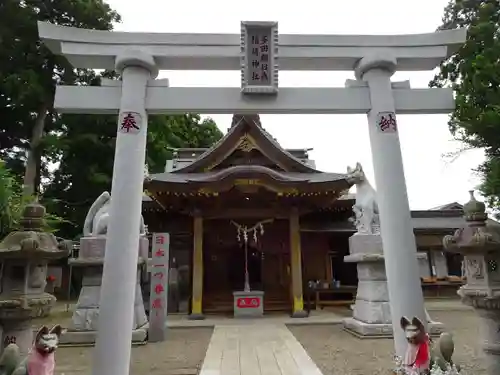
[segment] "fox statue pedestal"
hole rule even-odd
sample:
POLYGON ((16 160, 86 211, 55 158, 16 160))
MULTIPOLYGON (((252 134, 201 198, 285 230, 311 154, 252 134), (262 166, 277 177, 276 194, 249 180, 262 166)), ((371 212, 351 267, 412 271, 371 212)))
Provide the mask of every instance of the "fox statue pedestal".
MULTIPOLYGON (((75 267, 83 267, 83 280, 79 298, 73 315, 71 324, 66 334, 61 337, 61 344, 93 344, 96 338, 98 325, 101 285, 106 244, 107 228, 109 220, 109 211, 111 196, 108 192, 103 192, 92 205, 86 217, 83 229, 83 236, 80 241, 80 249, 78 257, 70 259, 69 263, 75 267)), ((139 228, 137 228, 140 234, 138 254, 138 268, 136 277, 135 292, 133 329, 132 342, 144 342, 147 337, 147 317, 145 311, 140 283, 139 267, 148 261, 148 243, 143 217, 139 228)))
POLYGON ((356 262, 358 275, 358 288, 352 317, 344 319, 344 328, 357 336, 364 337, 390 337, 392 333, 392 324, 384 262, 382 242, 380 235, 364 235, 356 234, 349 238, 350 255, 344 257, 344 262, 356 262))
MULTIPOLYGON (((344 328, 349 332, 360 338, 387 337, 393 337, 392 321, 382 239, 380 231, 380 224, 379 211, 376 192, 367 179, 361 164, 357 163, 355 168, 347 168, 349 178, 356 182, 356 201, 353 207, 354 221, 357 231, 349 240, 350 255, 343 258, 347 262, 356 262, 358 273, 358 286, 355 305, 354 306, 353 317, 344 319, 344 328)), ((433 335, 442 333, 442 323, 431 322, 427 312, 428 332, 433 335)), ((400 303, 402 301, 393 301, 393 306, 400 303)), ((415 250, 415 257, 420 257, 415 250)))
MULTIPOLYGON (((356 262, 358 274, 358 288, 352 317, 344 319, 343 323, 345 330, 360 338, 392 337, 393 333, 392 322, 384 260, 382 240, 380 234, 355 234, 349 238, 350 255, 343 258, 347 262, 356 262)), ((443 324, 436 322, 432 322, 428 316, 428 328, 430 335, 438 335, 443 332, 443 324)))
MULTIPOLYGON (((80 248, 79 257, 70 259, 69 262, 72 266, 84 268, 83 273, 82 288, 72 318, 71 324, 66 334, 61 337, 61 343, 66 344, 70 343, 75 344, 79 343, 83 344, 94 343, 98 326, 100 294, 106 241, 106 236, 99 236, 95 237, 83 237, 80 241, 80 248)), ((139 269, 138 272, 136 286, 134 307, 133 342, 140 342, 145 341, 147 334, 147 325, 148 321, 146 316, 140 283, 139 269)), ((138 263, 138 267, 142 264, 146 262, 148 251, 148 239, 141 236, 138 263)))

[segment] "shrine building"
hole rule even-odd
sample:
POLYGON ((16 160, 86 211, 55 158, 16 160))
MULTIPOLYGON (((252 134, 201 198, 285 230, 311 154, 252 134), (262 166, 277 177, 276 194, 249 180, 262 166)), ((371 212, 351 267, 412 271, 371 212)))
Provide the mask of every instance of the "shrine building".
MULTIPOLYGON (((356 195, 348 193, 353 184, 346 174, 321 172, 316 169, 314 161, 309 158, 307 149, 284 149, 262 126, 258 115, 234 115, 230 129, 222 139, 209 149, 178 149, 171 160, 167 160, 164 173, 151 174, 145 183, 146 194, 143 199, 143 213, 149 232, 170 232, 170 268, 175 270, 176 295, 169 304, 169 312, 200 314, 233 312, 233 291, 243 290, 245 281, 245 244, 246 240, 248 279, 251 289, 264 291, 264 312, 287 311, 293 314, 302 311, 311 282, 331 293, 320 303, 333 304, 352 300, 357 286, 356 264, 343 262, 344 256, 349 254, 348 238, 356 232, 351 219, 356 195)), ((463 224, 461 206, 455 202, 449 205, 426 211, 412 211, 412 218, 418 250, 422 254, 419 263, 423 284, 444 285, 460 280, 461 259, 442 253, 442 238, 463 224)))

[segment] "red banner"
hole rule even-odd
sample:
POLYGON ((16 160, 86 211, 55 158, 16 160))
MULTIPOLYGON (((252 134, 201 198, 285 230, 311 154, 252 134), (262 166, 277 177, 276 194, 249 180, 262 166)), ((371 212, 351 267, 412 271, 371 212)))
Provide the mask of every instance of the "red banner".
POLYGON ((240 308, 256 308, 260 307, 260 298, 252 297, 245 297, 243 298, 238 298, 237 301, 237 307, 240 308))

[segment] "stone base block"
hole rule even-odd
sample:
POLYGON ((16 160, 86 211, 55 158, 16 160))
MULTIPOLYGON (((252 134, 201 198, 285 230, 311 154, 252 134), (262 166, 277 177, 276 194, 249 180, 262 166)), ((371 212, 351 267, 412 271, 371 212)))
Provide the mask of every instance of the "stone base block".
POLYGON ((354 319, 365 322, 369 324, 389 324, 393 321, 391 319, 390 302, 381 302, 369 301, 357 299, 355 303, 354 308, 353 315, 354 319))
MULTIPOLYGON (((359 338, 393 338, 393 333, 392 324, 388 324, 366 323, 356 319, 352 318, 347 318, 343 320, 344 331, 345 330, 350 333, 359 338)), ((444 332, 444 327, 442 323, 433 321, 428 323, 428 328, 430 336, 438 336, 444 332)))
MULTIPOLYGON (((77 331, 67 330, 61 337, 60 342, 60 346, 91 346, 95 345, 97 333, 96 331, 77 331)), ((146 343, 147 337, 147 324, 146 326, 133 330, 132 335, 132 343, 137 345, 146 343)))
POLYGON ((358 285, 356 297, 358 300, 386 302, 389 300, 388 288, 386 280, 359 280, 358 285))
POLYGON ((293 312, 291 315, 292 318, 305 318, 309 316, 309 314, 305 311, 303 310, 300 310, 293 312))
POLYGON ((369 234, 365 235, 359 234, 355 234, 349 238, 349 249, 351 255, 358 254, 380 255, 383 254, 383 250, 382 239, 380 235, 376 234, 369 234))
POLYGON ((205 318, 206 317, 202 314, 196 314, 192 313, 188 316, 188 320, 204 320, 205 318))
POLYGON ((393 334, 392 324, 386 324, 366 323, 356 319, 352 318, 347 318, 343 320, 344 331, 345 330, 350 333, 359 338, 391 338, 393 334))
POLYGON ((233 293, 234 305, 233 303, 234 311, 234 317, 237 318, 244 317, 257 318, 263 316, 263 311, 264 291, 237 291, 233 293))
MULTIPOLYGON (((92 237, 82 237, 80 240, 80 245, 79 258, 86 259, 93 259, 100 258, 104 259, 105 254, 106 240, 106 236, 96 236, 92 237)), ((139 242, 139 256, 144 259, 148 259, 149 240, 145 237, 140 237, 139 242)))
MULTIPOLYGON (((70 329, 72 331, 96 331, 98 327, 99 307, 100 289, 100 285, 92 285, 90 286, 83 286, 74 312, 73 313, 70 329)), ((139 284, 136 284, 134 308, 134 319, 132 329, 137 329, 143 326, 147 323, 147 318, 144 307, 141 290, 139 284)))

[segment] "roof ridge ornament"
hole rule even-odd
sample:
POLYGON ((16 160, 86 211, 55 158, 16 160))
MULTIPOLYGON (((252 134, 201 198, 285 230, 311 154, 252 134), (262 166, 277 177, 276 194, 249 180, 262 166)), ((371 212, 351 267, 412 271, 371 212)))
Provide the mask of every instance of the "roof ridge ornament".
POLYGON ((247 153, 257 148, 251 137, 248 133, 245 133, 240 139, 237 149, 247 153))

